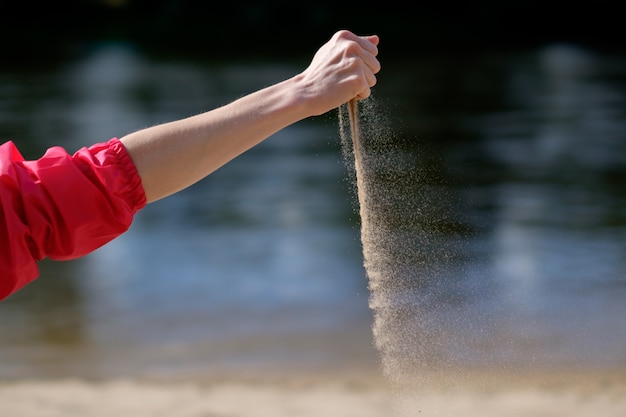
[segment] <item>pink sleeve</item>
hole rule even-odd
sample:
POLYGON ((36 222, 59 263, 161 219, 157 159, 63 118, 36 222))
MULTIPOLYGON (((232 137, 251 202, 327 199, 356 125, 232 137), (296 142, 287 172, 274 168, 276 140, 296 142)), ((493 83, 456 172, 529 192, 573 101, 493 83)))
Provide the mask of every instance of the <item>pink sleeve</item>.
POLYGON ((39 276, 37 261, 46 258, 66 260, 82 256, 98 248, 128 230, 136 212, 145 206, 146 199, 139 175, 128 153, 120 141, 115 138, 107 142, 80 149, 73 155, 69 155, 63 148, 57 147, 50 148, 41 159, 26 162, 13 143, 8 142, 0 146, 0 299, 4 298, 39 276))

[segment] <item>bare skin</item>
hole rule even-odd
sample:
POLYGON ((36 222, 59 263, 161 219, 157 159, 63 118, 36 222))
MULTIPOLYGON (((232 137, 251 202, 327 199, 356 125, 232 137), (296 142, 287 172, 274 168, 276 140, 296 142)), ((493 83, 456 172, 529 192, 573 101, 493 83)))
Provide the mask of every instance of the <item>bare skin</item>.
POLYGON ((152 202, 182 190, 207 176, 234 158, 248 150, 283 128, 306 118, 323 114, 353 99, 361 100, 370 96, 372 87, 376 84, 376 75, 381 67, 377 59, 379 38, 375 36, 358 36, 348 31, 339 31, 317 51, 308 67, 296 76, 243 97, 229 104, 201 114, 141 130, 122 137, 122 141, 138 169, 148 202, 152 202))

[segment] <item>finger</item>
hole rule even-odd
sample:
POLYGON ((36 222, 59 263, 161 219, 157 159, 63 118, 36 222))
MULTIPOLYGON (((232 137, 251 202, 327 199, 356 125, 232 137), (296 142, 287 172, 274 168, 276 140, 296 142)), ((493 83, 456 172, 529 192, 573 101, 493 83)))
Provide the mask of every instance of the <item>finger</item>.
POLYGON ((381 65, 377 58, 373 55, 368 53, 364 53, 361 58, 365 66, 371 70, 374 74, 379 72, 381 68, 381 65))
POLYGON ((380 40, 378 35, 373 34, 371 35, 361 36, 376 45, 378 45, 379 41, 380 40))
POLYGON ((361 38, 366 40, 373 45, 377 47, 379 44, 379 42, 380 40, 378 35, 371 35, 367 36, 362 36, 361 38))
POLYGON ((356 40, 361 48, 374 56, 378 56, 378 49, 379 37, 375 35, 371 35, 373 36, 368 36, 358 37, 356 40))
POLYGON ((362 92, 355 96, 355 99, 359 100, 363 100, 367 98, 371 95, 371 90, 370 88, 366 88, 368 89, 362 91, 362 92))
POLYGON ((377 79, 375 75, 375 72, 368 68, 367 67, 364 71, 366 80, 369 87, 373 87, 377 83, 377 79))
POLYGON ((336 32, 333 38, 336 40, 347 40, 356 42, 361 48, 373 54, 377 56, 378 52, 377 46, 379 42, 379 38, 377 35, 373 35, 359 36, 347 30, 343 30, 336 32))
POLYGON ((364 81, 361 88, 362 88, 355 96, 356 99, 361 100, 366 98, 371 95, 371 88, 376 85, 377 79, 374 73, 370 68, 364 67, 363 70, 362 78, 364 81))

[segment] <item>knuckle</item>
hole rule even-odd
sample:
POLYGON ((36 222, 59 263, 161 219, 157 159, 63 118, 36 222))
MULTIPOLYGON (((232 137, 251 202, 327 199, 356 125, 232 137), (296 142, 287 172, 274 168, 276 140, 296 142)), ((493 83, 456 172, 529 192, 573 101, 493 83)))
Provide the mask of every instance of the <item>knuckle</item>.
POLYGON ((348 39, 350 35, 350 32, 347 30, 339 30, 335 35, 337 39, 348 39))
POLYGON ((344 49, 345 53, 352 56, 357 55, 360 51, 360 47, 358 43, 354 41, 349 41, 345 43, 344 49))

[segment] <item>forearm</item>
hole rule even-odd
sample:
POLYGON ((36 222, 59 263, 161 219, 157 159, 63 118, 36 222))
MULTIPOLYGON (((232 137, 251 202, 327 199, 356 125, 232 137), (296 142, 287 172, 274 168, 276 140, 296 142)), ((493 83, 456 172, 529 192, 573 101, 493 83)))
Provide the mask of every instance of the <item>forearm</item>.
POLYGON ((172 194, 198 181, 239 155, 256 145, 279 130, 311 115, 306 112, 307 106, 303 105, 303 98, 296 86, 297 78, 295 77, 241 98, 225 106, 191 117, 156 126, 129 134, 121 139, 136 165, 149 203, 172 194))
POLYGON ((241 98, 223 107, 195 116, 145 129, 125 136, 121 140, 134 162, 141 178, 148 202, 154 201, 174 193, 200 180, 234 158, 283 128, 305 118, 324 113, 352 99, 362 99, 367 97, 376 81, 375 74, 381 68, 376 58, 378 36, 359 37, 347 31, 340 31, 316 53, 307 69, 294 77, 241 98))

